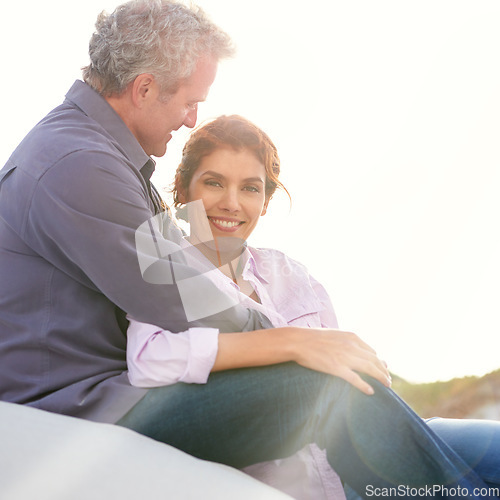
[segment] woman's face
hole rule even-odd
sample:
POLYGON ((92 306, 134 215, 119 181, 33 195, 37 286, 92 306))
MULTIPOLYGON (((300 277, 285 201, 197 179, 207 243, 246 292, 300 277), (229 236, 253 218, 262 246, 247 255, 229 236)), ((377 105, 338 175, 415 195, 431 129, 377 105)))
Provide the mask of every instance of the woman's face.
POLYGON ((246 241, 255 228, 260 216, 265 214, 268 201, 265 194, 266 171, 264 166, 250 151, 243 149, 238 151, 231 148, 220 148, 203 158, 190 183, 185 201, 202 200, 206 213, 211 231, 214 238, 228 237, 235 237, 246 241))

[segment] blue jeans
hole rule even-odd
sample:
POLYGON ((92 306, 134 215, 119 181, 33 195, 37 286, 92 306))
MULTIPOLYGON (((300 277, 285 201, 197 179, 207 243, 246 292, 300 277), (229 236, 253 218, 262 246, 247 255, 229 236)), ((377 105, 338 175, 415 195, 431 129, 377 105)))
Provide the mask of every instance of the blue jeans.
POLYGON ((456 498, 457 494, 449 488, 466 488, 471 499, 475 488, 487 488, 482 479, 395 394, 374 380, 369 380, 376 394, 368 397, 341 379, 303 368, 292 362, 268 367, 234 370, 212 374, 206 385, 182 384, 152 389, 134 408, 117 423, 203 459, 222 463, 238 468, 268 460, 289 456, 311 441, 326 449, 331 466, 360 496, 371 497, 382 488, 398 488, 398 496, 411 498, 429 496, 427 492, 436 485, 433 496, 441 498, 456 498))
MULTIPOLYGON (((484 420, 458 419, 447 419, 436 417, 426 420, 427 425, 461 457, 481 478, 491 490, 489 491, 498 495, 500 491, 500 422, 484 420)), ((346 484, 345 491, 347 500, 359 500, 359 495, 346 484)))
POLYGON ((426 421, 428 426, 443 440, 470 466, 475 470, 485 483, 500 490, 500 422, 484 420, 431 418, 426 421))

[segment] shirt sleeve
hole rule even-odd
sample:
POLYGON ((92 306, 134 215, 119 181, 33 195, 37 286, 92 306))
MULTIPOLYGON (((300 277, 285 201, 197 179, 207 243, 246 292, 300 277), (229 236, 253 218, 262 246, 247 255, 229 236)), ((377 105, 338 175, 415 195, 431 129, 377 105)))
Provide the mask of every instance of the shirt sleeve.
POLYGON ((304 265, 289 257, 281 251, 273 249, 257 249, 252 248, 251 252, 255 262, 256 270, 263 281, 265 290, 269 296, 269 301, 288 325, 293 326, 316 328, 338 328, 337 318, 330 298, 324 286, 312 276, 304 265))
POLYGON ((139 172, 133 171, 111 155, 98 152, 81 151, 67 155, 42 176, 33 192, 24 235, 31 248, 67 275, 91 289, 103 294, 112 302, 138 320, 175 332, 184 331, 192 327, 212 327, 227 332, 259 328, 268 321, 228 299, 206 276, 192 269, 183 262, 183 253, 179 246, 165 238, 156 230, 148 236, 154 243, 154 252, 146 257, 153 262, 144 273, 139 261, 145 254, 137 245, 137 229, 152 217, 146 186, 139 172), (197 300, 202 292, 209 300, 197 300))
POLYGON ((338 328, 338 321, 334 309, 332 302, 329 295, 323 285, 310 275, 309 276, 309 280, 313 290, 316 296, 324 307, 319 313, 322 328, 338 328))
POLYGON ((178 382, 202 384, 206 383, 215 361, 218 348, 218 330, 213 328, 191 328, 183 332, 173 333, 150 324, 139 322, 129 317, 130 323, 128 329, 127 354, 128 376, 131 384, 138 387, 156 387, 174 384, 178 382))

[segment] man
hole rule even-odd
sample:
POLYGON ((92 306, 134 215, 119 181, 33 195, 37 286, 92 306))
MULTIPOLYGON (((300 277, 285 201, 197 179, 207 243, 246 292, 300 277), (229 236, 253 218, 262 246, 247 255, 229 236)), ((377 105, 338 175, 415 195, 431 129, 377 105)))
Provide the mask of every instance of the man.
MULTIPOLYGON (((183 263, 178 246, 153 229, 157 260, 153 254, 147 280, 136 247, 137 230, 161 210, 160 200, 150 181, 155 165, 150 156, 162 156, 173 131, 183 126, 195 126, 198 103, 204 100, 214 79, 219 60, 232 54, 230 39, 198 10, 165 0, 139 0, 119 6, 112 15, 100 15, 90 45, 90 64, 84 70, 84 82, 76 81, 63 104, 47 115, 23 140, 0 174, 0 399, 73 416, 127 426, 200 457, 240 467, 294 453, 313 440, 328 450, 330 464, 362 493, 367 484, 380 487, 398 484, 449 484, 463 476, 467 466, 386 389, 388 369, 358 337, 345 332, 270 331, 268 319, 237 304, 188 315, 178 277, 196 277, 203 299, 223 304, 226 299, 216 287, 183 263), (217 350, 208 361, 216 372, 207 385, 183 384, 147 390, 131 386, 126 375, 126 313, 140 321, 157 325, 172 332, 193 331, 189 356, 204 358, 203 339, 214 332, 219 336, 217 350), (401 423, 406 430, 395 436, 393 428, 401 423), (373 376, 368 383, 358 372, 373 376), (247 370, 231 369, 274 364, 247 370)), ((483 485, 472 473, 467 480, 483 485)))
MULTIPOLYGON (((149 180, 155 168, 150 155, 162 156, 173 131, 196 123, 198 102, 205 100, 215 76, 218 61, 234 52, 229 37, 209 21, 200 9, 191 10, 177 3, 146 1, 126 4, 109 16, 100 14, 90 45, 91 62, 84 70, 85 83, 77 81, 68 92, 66 101, 37 125, 15 151, 0 175, 1 247, 0 268, 2 293, 0 348, 1 359, 0 397, 5 400, 93 420, 114 422, 144 396, 144 390, 130 386, 126 372, 126 313, 177 332, 189 326, 175 285, 155 286, 143 280, 135 247, 136 228, 160 210, 159 199, 149 180), (109 48, 118 43, 121 47, 114 51, 109 48)), ((261 326, 261 317, 249 311, 234 307, 216 320, 217 328, 241 329, 261 326)))

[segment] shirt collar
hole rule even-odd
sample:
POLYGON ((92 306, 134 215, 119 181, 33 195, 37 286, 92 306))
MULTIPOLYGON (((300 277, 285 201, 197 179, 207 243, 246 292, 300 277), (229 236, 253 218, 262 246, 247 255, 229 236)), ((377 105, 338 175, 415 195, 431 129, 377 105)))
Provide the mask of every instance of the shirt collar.
MULTIPOLYGON (((267 284, 268 282, 258 270, 255 259, 251 251, 251 247, 245 246, 245 248, 238 260, 233 261, 232 263, 235 267, 237 274, 241 268, 241 276, 248 281, 251 276, 255 276, 256 279, 267 284)), ((204 261, 209 262, 203 254, 196 249, 185 237, 181 241, 180 245, 182 249, 194 248, 196 251, 198 261, 198 265, 202 265, 201 262, 204 261)), ((195 263, 193 267, 198 267, 195 263)), ((193 262, 191 259, 191 263, 193 266, 193 262)), ((231 282, 230 278, 226 278, 231 282)))
POLYGON ((246 246, 245 250, 242 255, 240 261, 242 264, 246 258, 246 263, 243 268, 242 277, 245 279, 247 279, 249 273, 255 276, 260 282, 267 284, 268 282, 259 271, 256 262, 254 255, 252 253, 252 248, 247 246, 246 246))
POLYGON ((148 158, 148 160, 140 170, 142 175, 146 181, 150 181, 151 177, 155 170, 156 163, 155 162, 152 158, 148 158))
POLYGON ((100 125, 105 131, 109 135, 116 141, 117 146, 130 161, 140 170, 150 164, 148 168, 148 173, 152 165, 150 177, 154 170, 154 162, 144 151, 135 137, 120 117, 104 98, 87 84, 77 79, 66 95, 66 98, 81 109, 84 113, 100 125))

